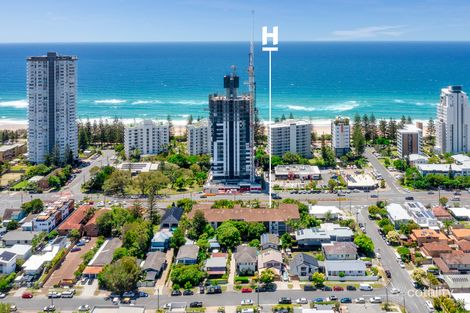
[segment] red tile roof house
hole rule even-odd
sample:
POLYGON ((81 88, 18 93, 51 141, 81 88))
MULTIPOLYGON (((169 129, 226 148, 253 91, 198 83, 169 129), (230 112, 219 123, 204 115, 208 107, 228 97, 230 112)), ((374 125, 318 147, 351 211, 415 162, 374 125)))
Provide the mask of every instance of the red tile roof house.
POLYGON ((421 249, 421 253, 422 252, 426 255, 432 257, 439 257, 442 255, 440 254, 448 253, 452 253, 452 248, 450 248, 448 244, 444 242, 433 242, 429 243, 424 243, 421 249))
POLYGON ((93 237, 97 237, 99 233, 99 230, 96 222, 98 218, 104 214, 105 213, 111 210, 110 208, 103 208, 95 212, 94 216, 89 220, 83 228, 84 234, 87 236, 93 237))
POLYGON ((287 221, 300 219, 300 217, 297 205, 293 204, 281 204, 275 208, 244 208, 237 204, 232 209, 218 209, 212 208, 212 204, 196 204, 188 215, 190 219, 194 216, 195 212, 199 210, 203 212, 205 217, 210 224, 215 228, 225 221, 232 220, 251 222, 259 222, 265 224, 268 232, 278 235, 289 231, 287 221))
POLYGON ((452 253, 447 253, 443 254, 438 258, 433 258, 434 263, 444 275, 448 273, 451 274, 453 273, 455 274, 464 273, 470 271, 470 253, 463 253, 460 251, 455 251, 452 253))
POLYGON ((72 229, 77 229, 82 235, 84 223, 86 223, 85 219, 86 219, 88 211, 94 207, 90 205, 82 205, 77 208, 57 229, 60 235, 68 235, 72 229))
POLYGON ((468 240, 459 240, 461 241, 457 241, 456 243, 459 248, 459 250, 463 252, 464 253, 470 253, 470 241, 468 240))
POLYGON ((434 215, 437 219, 442 221, 445 220, 452 220, 453 218, 451 214, 443 207, 439 206, 437 206, 431 209, 434 215))
POLYGON ((452 241, 444 234, 431 229, 414 229, 409 237, 420 246, 421 246, 425 243, 436 242, 442 242, 451 243, 452 241))

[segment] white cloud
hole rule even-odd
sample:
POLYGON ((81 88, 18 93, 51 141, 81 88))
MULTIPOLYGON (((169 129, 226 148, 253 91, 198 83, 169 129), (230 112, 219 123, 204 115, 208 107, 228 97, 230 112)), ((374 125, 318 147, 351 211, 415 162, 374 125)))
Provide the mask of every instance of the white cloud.
POLYGON ((391 37, 396 37, 401 36, 404 32, 404 25, 392 25, 390 26, 374 26, 359 28, 348 30, 337 30, 332 33, 336 38, 349 39, 366 39, 370 38, 391 37))

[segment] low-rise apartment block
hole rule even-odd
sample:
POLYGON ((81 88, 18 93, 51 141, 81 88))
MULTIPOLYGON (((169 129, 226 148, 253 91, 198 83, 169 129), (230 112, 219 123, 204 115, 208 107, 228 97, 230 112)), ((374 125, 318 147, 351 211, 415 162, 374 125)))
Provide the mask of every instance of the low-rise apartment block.
POLYGON ((128 157, 137 149, 144 155, 151 155, 158 154, 165 151, 169 143, 169 124, 158 123, 151 120, 145 120, 136 124, 126 125, 124 132, 124 148, 126 156, 128 157))

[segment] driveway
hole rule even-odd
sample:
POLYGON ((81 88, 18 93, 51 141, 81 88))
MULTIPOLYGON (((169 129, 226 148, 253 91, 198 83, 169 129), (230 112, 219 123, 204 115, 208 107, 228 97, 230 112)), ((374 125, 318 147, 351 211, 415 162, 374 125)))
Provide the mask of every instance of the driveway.
POLYGON ((66 279, 72 279, 75 277, 74 273, 78 267, 83 261, 82 256, 89 251, 95 246, 97 238, 91 238, 91 240, 83 246, 82 246, 80 251, 73 252, 69 252, 60 267, 54 271, 54 272, 46 282, 43 287, 46 291, 54 286, 59 284, 61 280, 66 279))

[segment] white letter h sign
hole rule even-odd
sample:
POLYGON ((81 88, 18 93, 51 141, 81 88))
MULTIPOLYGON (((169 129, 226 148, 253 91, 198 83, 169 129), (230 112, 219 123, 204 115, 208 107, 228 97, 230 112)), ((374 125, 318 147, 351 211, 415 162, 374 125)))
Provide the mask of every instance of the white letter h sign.
POLYGON ((263 26, 262 29, 262 42, 263 48, 262 46, 262 51, 278 51, 278 47, 277 46, 279 41, 278 38, 278 26, 274 26, 271 33, 268 33, 268 29, 267 26, 263 26), (267 47, 268 43, 268 38, 272 38, 272 45, 267 47))

